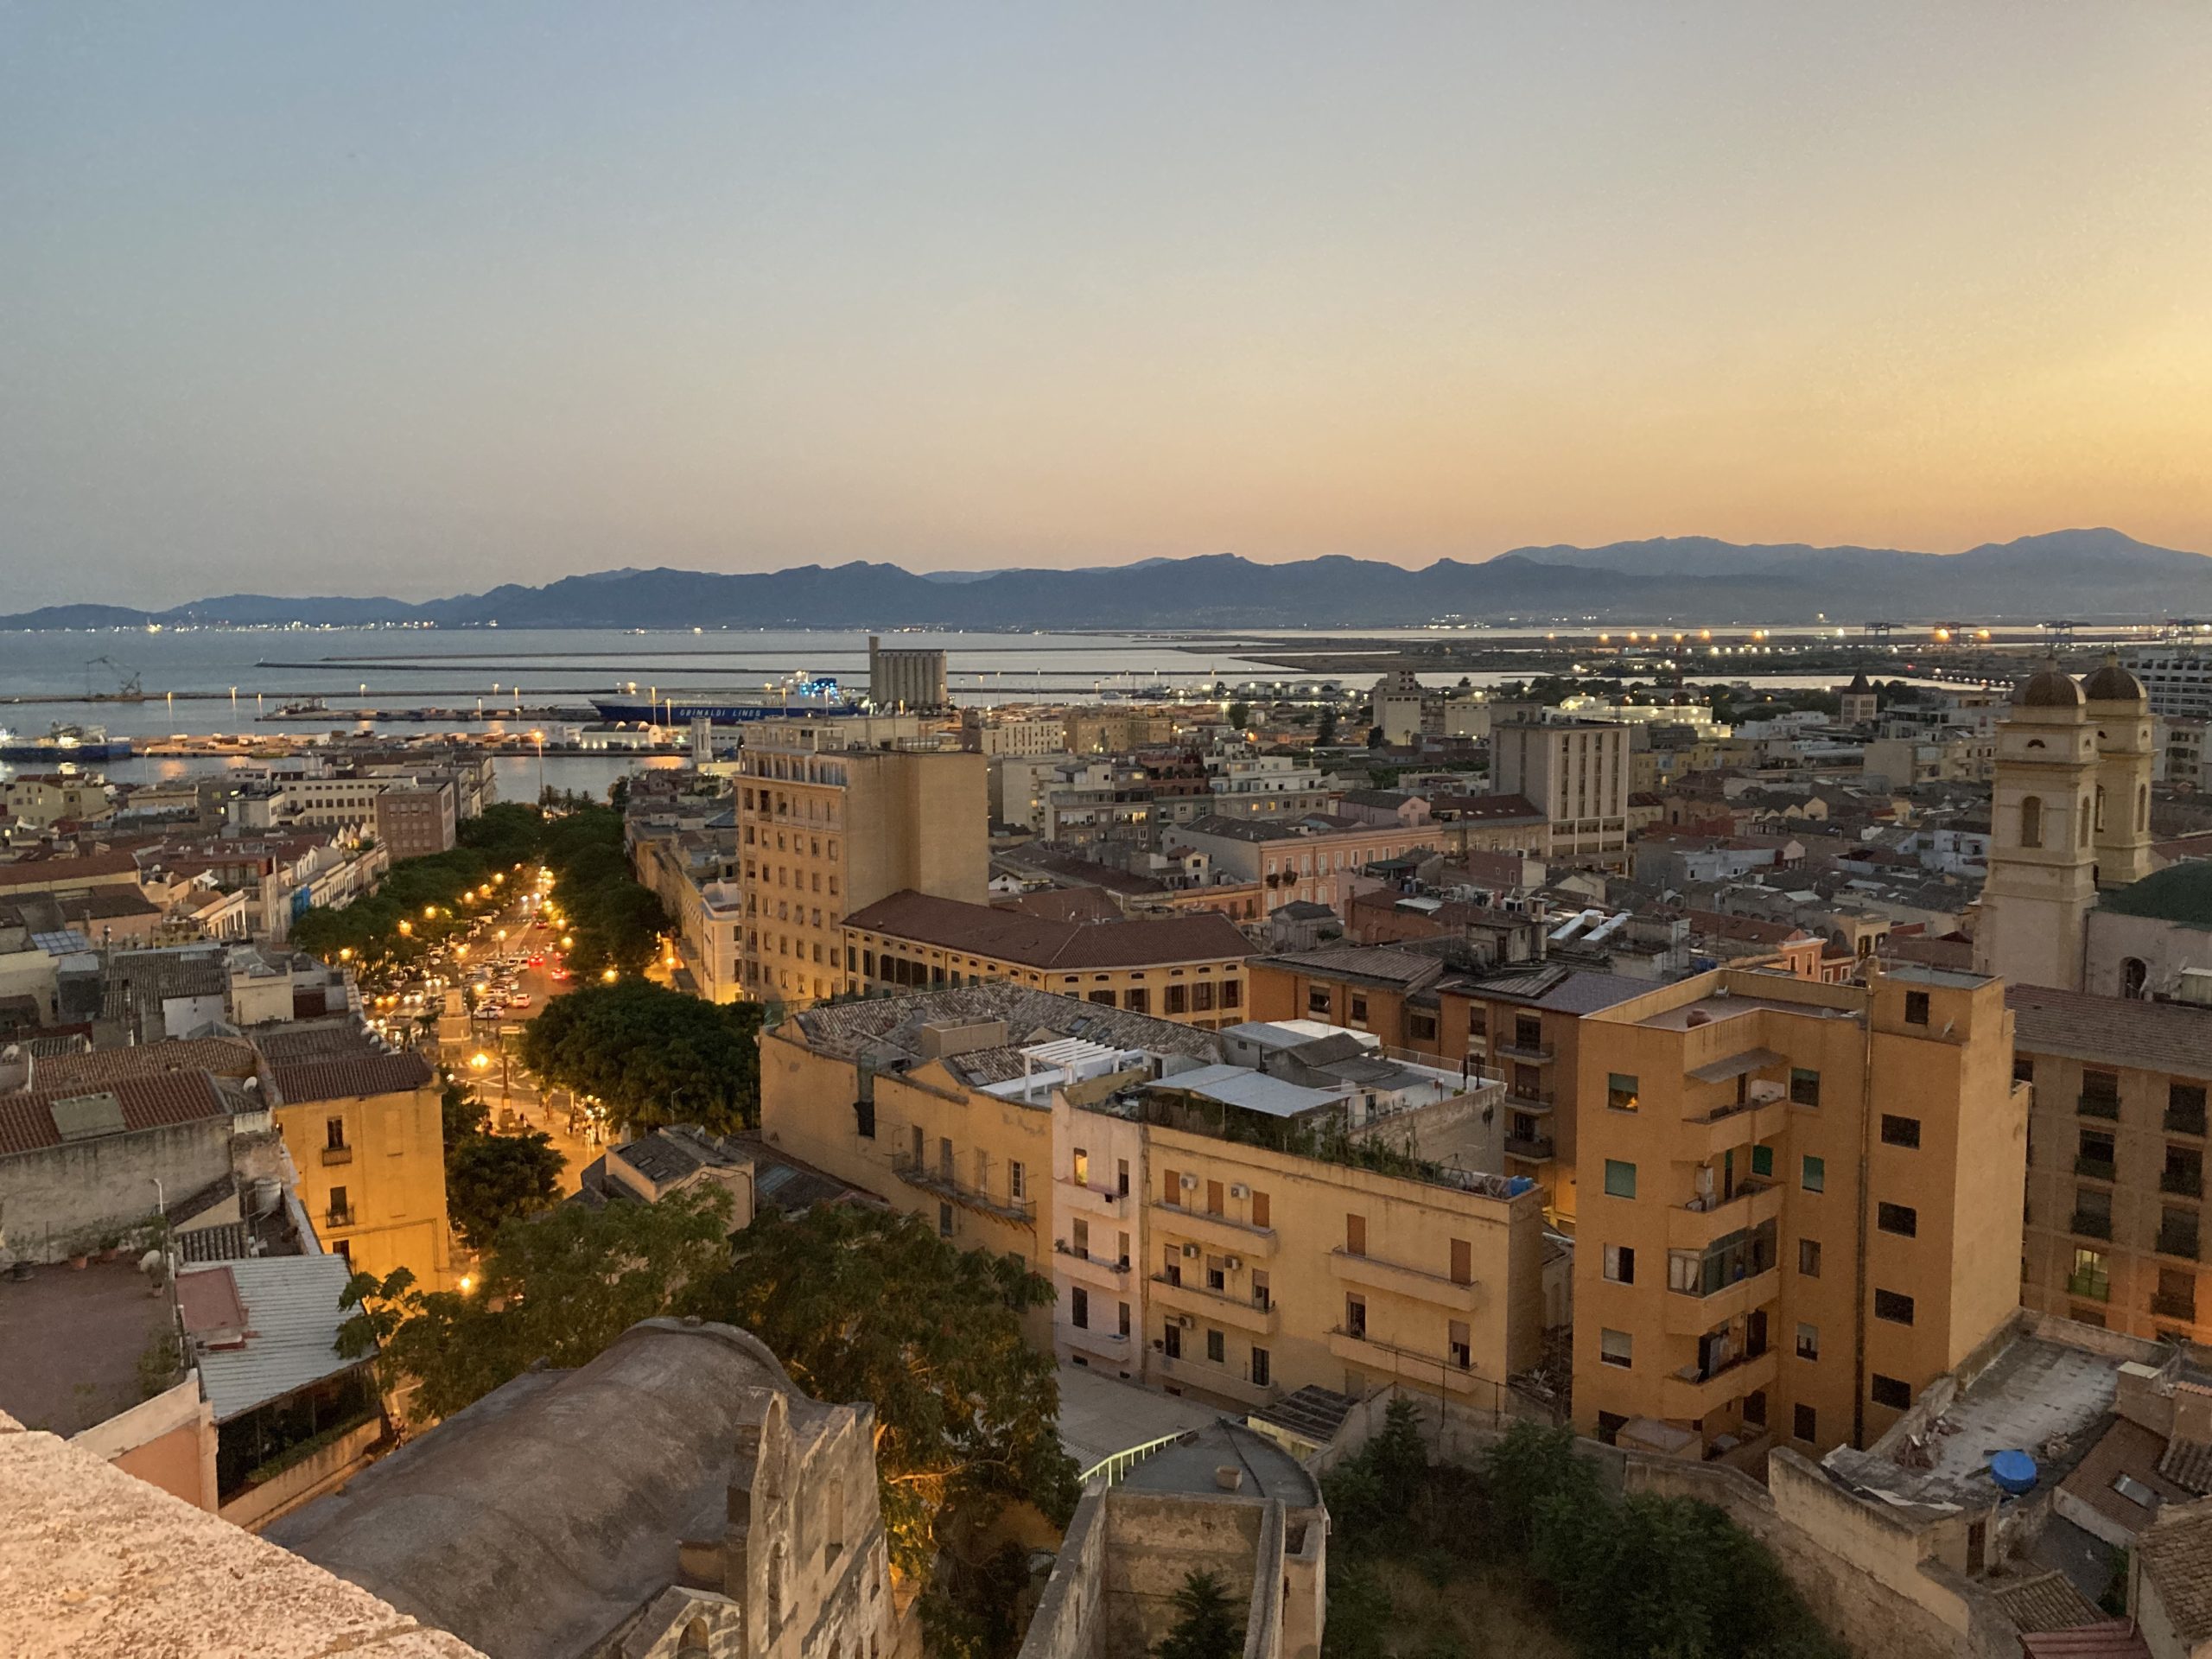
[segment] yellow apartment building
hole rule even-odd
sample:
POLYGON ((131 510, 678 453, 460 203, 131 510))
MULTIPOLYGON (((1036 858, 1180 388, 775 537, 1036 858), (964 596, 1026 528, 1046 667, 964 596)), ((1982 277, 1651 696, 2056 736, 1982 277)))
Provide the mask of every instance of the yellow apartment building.
POLYGON ((844 926, 844 967, 851 988, 876 994, 1001 981, 1209 1029, 1245 1019, 1245 960, 1257 950, 1228 917, 1215 912, 1083 922, 1055 920, 1015 910, 905 891, 848 915, 844 926))
POLYGON ((1914 966, 1877 975, 1867 986, 1825 984, 1724 968, 1585 1017, 1576 1109, 1581 1193, 1574 1268, 1574 1417, 1585 1433, 1684 1456, 1757 1458, 1770 1443, 1817 1457, 1840 1444, 1871 1445, 1932 1381, 1953 1369, 2014 1313, 2019 1300, 2012 1242, 2020 1234, 2028 1090, 2012 1081, 2012 1023, 2000 981, 1914 966))
POLYGON ((1494 1119, 1497 1086, 1397 1061, 1351 1033, 1278 1033, 1294 1046, 1272 1071, 1225 1062, 1227 1039, 1160 1020, 1007 985, 970 987, 805 1010, 766 1032, 762 1043, 762 1136, 773 1147, 931 1222, 961 1246, 1014 1251, 1055 1282, 1054 1308, 1032 1333, 1066 1359, 1228 1406, 1264 1405, 1310 1383, 1357 1395, 1394 1378, 1485 1412, 1497 1408, 1509 1378, 1540 1357, 1545 1327, 1541 1196, 1530 1182, 1478 1170, 1485 1116, 1494 1119))
POLYGON ((298 1194, 325 1249, 347 1258, 356 1268, 382 1276, 405 1266, 424 1290, 452 1288, 440 1091, 435 1072, 418 1055, 364 1049, 265 1062, 264 1073, 278 1129, 299 1174, 298 1194))
POLYGON ((747 738, 735 779, 744 928, 737 974, 747 998, 806 1006, 853 987, 842 966, 844 917, 893 893, 906 890, 981 904, 988 898, 988 861, 986 762, 982 755, 929 747, 836 747, 840 741, 866 742, 873 721, 824 719, 762 722, 747 738))
POLYGON ((2206 1236, 2203 1220, 2208 1089, 2212 1089, 2212 1009, 2016 985, 2006 995, 2015 1019, 2015 1077, 2033 1087, 2021 1300, 2029 1308, 2142 1338, 2198 1344, 2212 1338, 2212 1307, 2199 1300, 2206 1236))

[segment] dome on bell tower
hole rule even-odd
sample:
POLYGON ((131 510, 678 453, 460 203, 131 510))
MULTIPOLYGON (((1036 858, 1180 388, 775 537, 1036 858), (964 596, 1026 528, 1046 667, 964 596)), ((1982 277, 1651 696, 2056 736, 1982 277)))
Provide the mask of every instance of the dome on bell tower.
POLYGON ((2015 707, 2044 709, 2080 709, 2086 700, 2080 684, 2062 669, 2054 655, 2035 673, 2015 686, 2012 701, 2015 707))
POLYGON ((2147 694, 2141 682, 2119 662, 2117 652, 2108 651, 2101 666, 2083 683, 2082 690, 2089 702, 2120 702, 2139 703, 2147 702, 2147 694))

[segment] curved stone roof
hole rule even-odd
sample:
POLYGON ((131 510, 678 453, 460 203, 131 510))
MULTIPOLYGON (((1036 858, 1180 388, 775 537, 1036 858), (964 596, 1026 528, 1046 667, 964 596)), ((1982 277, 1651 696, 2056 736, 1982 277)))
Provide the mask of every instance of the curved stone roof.
POLYGON ((2081 687, 2073 677, 2063 671, 2054 657, 2047 659, 2043 667, 2013 689, 2012 702, 2017 707, 2076 709, 2083 706, 2084 697, 2081 687))
POLYGON ((2102 665, 2084 682, 2082 689, 2088 700, 2093 702, 2124 702, 2140 704, 2147 702, 2147 692, 2139 679, 2120 664, 2116 652, 2107 652, 2102 665))

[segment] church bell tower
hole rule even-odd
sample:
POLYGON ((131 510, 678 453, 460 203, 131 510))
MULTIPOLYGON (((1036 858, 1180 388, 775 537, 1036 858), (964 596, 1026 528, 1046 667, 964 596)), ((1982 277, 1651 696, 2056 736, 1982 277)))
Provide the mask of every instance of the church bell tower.
MULTIPOLYGON (((2053 658, 2015 689, 2008 716, 1998 725, 1988 870, 1975 931, 1975 969, 2013 982, 2068 989, 2082 988, 2086 916, 2095 902, 2100 854, 2095 815, 2096 793, 2106 765, 2084 690, 2053 658)), ((2147 790, 2148 736, 2141 743, 2147 790)))

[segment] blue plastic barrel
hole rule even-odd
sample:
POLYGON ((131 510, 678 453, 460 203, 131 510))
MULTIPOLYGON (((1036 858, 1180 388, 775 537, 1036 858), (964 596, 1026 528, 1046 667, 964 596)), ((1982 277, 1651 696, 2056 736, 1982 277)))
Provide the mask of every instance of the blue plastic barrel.
POLYGON ((2023 1450, 2005 1450, 1993 1454, 1990 1460, 1990 1473, 1999 1488, 2010 1495, 2021 1496, 2033 1490, 2038 1479, 2038 1470, 2034 1459, 2023 1450))

